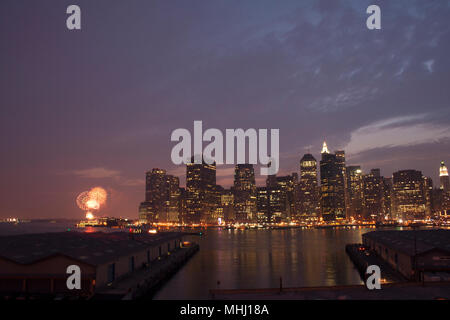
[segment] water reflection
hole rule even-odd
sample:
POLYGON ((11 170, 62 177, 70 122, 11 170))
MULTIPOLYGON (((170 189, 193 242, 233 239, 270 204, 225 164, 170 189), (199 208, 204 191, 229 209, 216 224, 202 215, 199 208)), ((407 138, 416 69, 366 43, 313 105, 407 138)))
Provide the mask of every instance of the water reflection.
POLYGON ((346 285, 362 283, 359 276, 352 263, 345 253, 345 244, 350 243, 360 242, 362 234, 371 230, 362 229, 296 229, 274 230, 208 230, 206 235, 202 237, 195 237, 191 240, 200 242, 201 250, 156 294, 155 299, 208 299, 209 289, 220 288, 225 289, 278 287, 281 276, 284 287, 346 285))

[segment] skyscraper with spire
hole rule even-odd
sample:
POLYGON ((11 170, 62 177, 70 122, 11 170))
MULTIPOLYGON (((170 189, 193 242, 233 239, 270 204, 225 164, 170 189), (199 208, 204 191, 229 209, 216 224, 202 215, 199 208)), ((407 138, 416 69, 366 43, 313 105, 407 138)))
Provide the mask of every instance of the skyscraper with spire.
POLYGON ((325 142, 324 140, 322 149, 321 154, 328 154, 330 153, 327 146, 326 141, 325 142))
POLYGON ((332 221, 338 219, 342 219, 346 218, 345 193, 345 155, 344 151, 338 151, 334 154, 329 152, 326 142, 324 142, 321 154, 322 154, 322 158, 320 162, 320 180, 321 184, 320 188, 321 194, 321 210, 323 221, 332 221))

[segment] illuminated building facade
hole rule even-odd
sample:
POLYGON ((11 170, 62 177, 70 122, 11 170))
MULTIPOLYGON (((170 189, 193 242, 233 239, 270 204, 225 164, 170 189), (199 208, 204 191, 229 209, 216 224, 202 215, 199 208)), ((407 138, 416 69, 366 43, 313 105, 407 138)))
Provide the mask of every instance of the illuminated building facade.
POLYGON ((426 214, 426 198, 424 190, 424 179, 420 171, 412 170, 401 170, 403 171, 394 172, 393 177, 392 211, 394 218, 406 220, 423 219, 426 214))
POLYGON ((234 209, 237 222, 249 222, 256 221, 256 215, 257 207, 256 200, 256 187, 255 180, 254 169, 252 164, 239 164, 235 166, 234 183, 234 209))
POLYGON ((186 222, 198 224, 203 222, 204 223, 211 219, 217 204, 217 193, 215 189, 216 183, 216 164, 208 164, 204 161, 198 164, 194 162, 194 156, 187 165, 186 180, 186 222))
POLYGON ((336 212, 336 219, 347 219, 345 202, 346 196, 346 178, 345 153, 342 149, 338 151, 336 151, 336 163, 338 167, 338 173, 336 190, 337 200, 337 206, 338 210, 336 212))
POLYGON ((320 179, 321 183, 320 187, 321 195, 321 210, 323 221, 333 221, 337 219, 342 219, 346 218, 345 197, 345 154, 343 151, 339 151, 334 154, 329 153, 326 143, 324 142, 322 153, 322 158, 320 162, 320 179))
POLYGON ((435 217, 447 219, 450 218, 450 183, 449 179, 448 170, 443 160, 440 164, 439 172, 440 184, 439 189, 434 189, 432 193, 433 213, 435 217))
POLYGON ((382 215, 382 205, 383 189, 382 178, 380 174, 380 169, 372 169, 370 173, 363 176, 363 218, 368 219, 379 219, 382 215))
POLYGON ((221 204, 222 194, 224 193, 224 189, 223 187, 219 185, 215 185, 212 190, 213 194, 212 193, 213 198, 212 200, 214 204, 212 214, 206 220, 207 223, 215 224, 219 221, 224 221, 224 209, 222 205, 221 204))
POLYGON ((443 192, 442 195, 442 204, 441 209, 439 213, 439 217, 442 218, 446 219, 450 219, 450 192, 443 192))
POLYGON ((180 198, 179 178, 171 175, 167 175, 166 170, 155 168, 146 173, 146 184, 145 201, 140 204, 139 211, 139 219, 141 223, 164 222, 179 222, 180 198))
POLYGON ((267 187, 257 187, 257 221, 260 222, 270 222, 269 211, 269 193, 267 187))
POLYGON ((283 189, 280 186, 276 185, 275 186, 267 187, 268 207, 268 221, 277 223, 282 222, 286 214, 287 206, 288 208, 287 198, 283 189))
POLYGON ((295 218, 297 211, 297 198, 298 176, 295 172, 292 175, 276 177, 276 185, 280 190, 281 219, 284 221, 291 221, 294 216, 295 218))
POLYGON ((179 178, 171 175, 167 175, 166 179, 167 197, 161 213, 158 218, 158 221, 163 222, 170 222, 175 223, 179 222, 180 206, 180 196, 181 194, 179 184, 179 178))
POLYGON ((360 166, 347 166, 346 169, 347 196, 346 206, 347 208, 347 213, 349 217, 358 218, 362 217, 363 192, 363 174, 360 166))
POLYGON ((425 210, 426 217, 430 217, 432 216, 432 212, 433 202, 432 204, 433 198, 433 182, 431 178, 429 177, 424 176, 423 178, 424 184, 424 193, 426 209, 425 210))
POLYGON ((222 207, 223 213, 223 217, 226 223, 235 221, 234 204, 234 194, 233 190, 229 189, 224 189, 220 197, 220 206, 222 207))
POLYGON ((318 178, 317 169, 317 162, 315 158, 310 154, 305 154, 300 161, 300 178, 298 188, 298 200, 297 205, 298 209, 299 217, 318 217, 320 213, 318 178))
POLYGON ((139 208, 139 223, 143 224, 148 223, 156 222, 156 211, 152 203, 147 201, 145 201, 140 203, 139 208))
POLYGON ((186 219, 187 210, 186 203, 187 195, 186 188, 180 187, 179 190, 180 194, 179 209, 179 222, 183 223, 183 224, 187 222, 186 219))
POLYGON ((445 192, 449 192, 450 190, 450 181, 447 167, 445 165, 444 161, 442 161, 440 166, 440 170, 439 174, 440 178, 440 189, 441 189, 445 192))
POLYGON ((392 214, 391 210, 392 200, 393 178, 387 178, 383 177, 382 180, 382 202, 381 206, 382 210, 382 215, 383 215, 385 219, 390 219, 392 218, 392 214))

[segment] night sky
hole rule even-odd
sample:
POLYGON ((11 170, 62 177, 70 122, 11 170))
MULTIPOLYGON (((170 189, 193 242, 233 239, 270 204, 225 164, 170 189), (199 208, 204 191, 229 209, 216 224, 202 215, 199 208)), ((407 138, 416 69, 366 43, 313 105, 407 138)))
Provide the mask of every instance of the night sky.
MULTIPOLYGON (((322 141, 326 139, 330 150, 345 149, 348 165, 362 165, 364 171, 379 167, 384 177, 399 169, 418 169, 438 183, 439 161, 444 160, 450 164, 450 1, 439 0, 341 1, 210 0, 46 1, 1 0, 0 5, 0 95, 1 115, 0 218, 15 216, 25 218, 52 217, 83 218, 75 203, 76 194, 95 186, 103 186, 111 196, 101 215, 137 217, 138 205, 144 198, 144 173, 154 167, 166 169, 179 177, 184 186, 185 166, 174 166, 169 158, 174 143, 170 141, 170 133, 179 127, 193 131, 193 120, 203 120, 203 128, 280 128, 280 175, 299 171, 299 158, 309 150, 319 160, 322 141), (82 31, 69 31, 66 27, 66 7, 71 4, 80 5, 82 13, 82 31), (369 31, 366 27, 366 7, 377 3, 382 9, 382 30, 369 31)), ((228 187, 233 181, 233 167, 218 167, 218 183, 228 187)), ((258 175, 257 180, 260 185, 265 178, 258 175)))

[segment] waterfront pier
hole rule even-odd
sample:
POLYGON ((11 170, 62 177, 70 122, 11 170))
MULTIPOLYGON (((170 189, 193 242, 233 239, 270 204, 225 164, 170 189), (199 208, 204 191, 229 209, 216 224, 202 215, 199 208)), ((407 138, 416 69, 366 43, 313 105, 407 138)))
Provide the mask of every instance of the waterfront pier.
POLYGON ((8 299, 82 299, 103 298, 112 299, 135 298, 156 287, 182 266, 199 248, 196 244, 185 240, 188 234, 180 232, 162 232, 154 234, 118 232, 110 233, 96 232, 92 233, 70 232, 30 234, 0 237, 0 293, 8 299), (69 266, 78 269, 79 288, 69 288, 67 284, 69 266))

